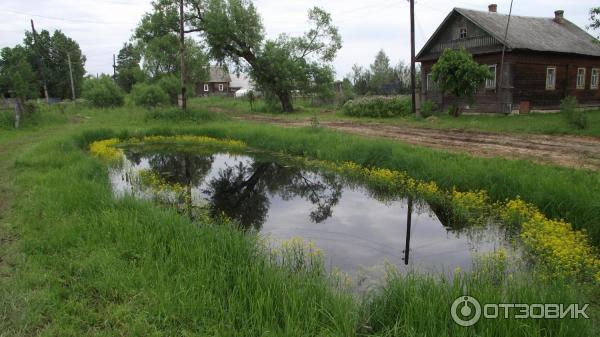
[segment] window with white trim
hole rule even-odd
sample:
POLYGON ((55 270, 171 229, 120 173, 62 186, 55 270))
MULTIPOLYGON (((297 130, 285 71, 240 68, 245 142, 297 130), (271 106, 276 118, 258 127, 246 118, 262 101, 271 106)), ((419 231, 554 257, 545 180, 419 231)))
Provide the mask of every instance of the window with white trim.
POLYGON ((219 91, 222 92, 224 91, 224 85, 223 84, 219 84, 219 91))
POLYGON ((600 76, 600 69, 598 68, 593 68, 591 72, 591 76, 590 89, 597 89, 599 88, 600 76))
POLYGON ((466 39, 468 36, 467 28, 465 27, 461 27, 463 28, 459 28, 458 34, 458 38, 461 39, 466 39))
POLYGON ((491 73, 493 77, 489 79, 487 79, 485 85, 486 89, 494 89, 496 88, 497 78, 497 65, 493 64, 495 65, 490 65, 488 66, 491 73))
POLYGON ((585 83, 586 69, 584 68, 578 68, 577 71, 577 79, 576 88, 579 89, 585 89, 585 83))
POLYGON ((207 92, 209 91, 209 85, 208 84, 204 84, 204 91, 207 92))
POLYGON ((426 77, 426 88, 428 92, 433 91, 435 87, 435 85, 432 74, 430 72, 426 77))
POLYGON ((554 90, 556 87, 556 67, 547 67, 546 76, 546 89, 549 90, 554 90))

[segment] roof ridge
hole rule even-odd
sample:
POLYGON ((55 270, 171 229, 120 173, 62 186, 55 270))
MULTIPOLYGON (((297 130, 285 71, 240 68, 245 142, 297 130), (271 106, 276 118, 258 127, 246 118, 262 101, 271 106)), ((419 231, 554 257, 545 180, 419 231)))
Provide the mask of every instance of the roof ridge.
MULTIPOLYGON (((497 12, 495 13, 491 13, 488 11, 471 9, 462 7, 456 7, 453 9, 460 11, 469 11, 481 13, 493 14, 499 16, 509 16, 509 14, 501 13, 497 12)), ((535 16, 519 15, 511 14, 511 17, 516 17, 530 19, 539 19, 550 20, 554 20, 554 17, 547 17, 535 16)))

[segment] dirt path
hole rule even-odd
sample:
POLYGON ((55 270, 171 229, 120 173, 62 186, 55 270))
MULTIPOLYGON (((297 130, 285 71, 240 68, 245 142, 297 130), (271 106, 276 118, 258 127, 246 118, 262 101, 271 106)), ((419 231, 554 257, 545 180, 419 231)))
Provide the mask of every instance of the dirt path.
MULTIPOLYGON (((558 165, 582 169, 600 170, 600 138, 572 136, 500 134, 469 131, 431 129, 397 125, 390 125, 379 123, 369 123, 338 121, 321 121, 320 125, 332 129, 365 136, 387 138, 401 141, 406 143, 434 148, 466 153, 477 156, 492 157, 498 156, 513 159, 527 159, 542 163, 558 165)), ((289 127, 298 127, 310 125, 310 120, 292 120, 274 117, 252 116, 238 117, 243 120, 274 124, 289 127)))

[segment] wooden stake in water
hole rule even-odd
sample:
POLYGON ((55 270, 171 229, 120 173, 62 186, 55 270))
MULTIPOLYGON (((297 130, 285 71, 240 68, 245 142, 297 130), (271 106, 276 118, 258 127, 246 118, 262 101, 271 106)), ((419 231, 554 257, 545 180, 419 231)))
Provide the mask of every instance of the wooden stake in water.
POLYGON ((408 197, 408 201, 407 220, 407 229, 406 238, 404 261, 405 265, 408 265, 409 259, 410 243, 411 233, 412 211, 413 213, 413 202, 412 197, 408 197))

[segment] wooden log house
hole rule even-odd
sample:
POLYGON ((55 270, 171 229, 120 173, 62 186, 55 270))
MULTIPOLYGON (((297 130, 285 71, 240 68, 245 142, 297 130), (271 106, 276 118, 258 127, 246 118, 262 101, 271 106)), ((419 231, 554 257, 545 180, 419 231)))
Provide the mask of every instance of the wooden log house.
POLYGON ((488 65, 495 78, 487 81, 477 92, 474 105, 461 104, 465 113, 507 113, 516 112, 527 113, 533 110, 555 110, 559 108, 561 100, 567 96, 575 96, 583 106, 600 106, 600 45, 596 39, 585 31, 565 18, 563 10, 556 11, 554 17, 547 18, 511 16, 507 35, 506 29, 509 16, 497 12, 497 5, 491 4, 487 12, 456 8, 445 19, 417 56, 417 61, 421 63, 421 101, 431 100, 444 109, 455 100, 451 97, 440 94, 431 76, 431 69, 445 49, 458 49, 463 48, 470 52, 478 63, 488 65), (502 48, 505 47, 504 63, 502 63, 502 48))

